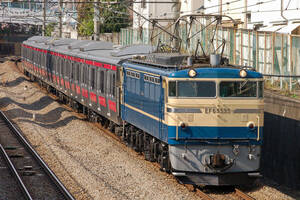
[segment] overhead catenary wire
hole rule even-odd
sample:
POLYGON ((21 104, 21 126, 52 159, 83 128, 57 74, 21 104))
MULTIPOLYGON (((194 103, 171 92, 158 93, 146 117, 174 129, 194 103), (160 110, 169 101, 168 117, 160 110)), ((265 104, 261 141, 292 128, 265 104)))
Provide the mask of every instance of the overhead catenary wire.
MULTIPOLYGON (((258 10, 256 11, 251 11, 251 13, 260 13, 275 12, 279 12, 282 10, 258 10)), ((300 10, 300 8, 297 7, 297 8, 284 10, 287 11, 295 11, 300 10)), ((224 13, 227 14, 241 14, 244 12, 231 12, 229 13, 224 13)))
MULTIPOLYGON (((176 2, 170 1, 127 1, 113 2, 109 2, 85 1, 62 1, 62 3, 67 4, 72 4, 70 3, 79 4, 95 4, 112 5, 118 5, 126 3, 129 4, 133 3, 137 3, 144 4, 142 3, 151 4, 176 4, 176 2)), ((42 1, 38 1, 32 2, 24 0, 19 0, 21 1, 12 2, 15 3, 22 3, 39 4, 43 4, 43 2, 42 1)), ((11 1, 1 1, 1 3, 12 3, 11 1)), ((47 3, 59 3, 56 1, 50 1, 47 3)))
MULTIPOLYGON (((277 0, 270 0, 266 1, 261 1, 254 4, 248 5, 247 4, 248 9, 250 7, 261 5, 266 3, 270 3, 275 1, 277 0)), ((227 12, 229 11, 243 9, 244 7, 245 6, 240 6, 242 7, 233 8, 222 11, 222 13, 226 13, 227 10, 227 12)), ((216 12, 206 13, 209 14, 214 14, 219 13, 218 11, 216 12)), ((245 12, 240 12, 243 13, 245 12)))

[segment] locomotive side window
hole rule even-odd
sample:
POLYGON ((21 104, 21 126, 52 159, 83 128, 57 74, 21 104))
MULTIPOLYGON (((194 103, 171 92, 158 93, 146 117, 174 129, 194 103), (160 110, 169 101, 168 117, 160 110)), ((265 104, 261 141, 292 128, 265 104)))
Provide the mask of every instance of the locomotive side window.
POLYGON ((264 83, 263 85, 264 82, 263 81, 259 81, 258 84, 258 96, 259 98, 263 98, 263 92, 264 94, 263 88, 264 90, 264 83))
POLYGON ((220 83, 220 97, 257 97, 257 82, 255 81, 224 81, 220 83))
POLYGON ((175 97, 176 95, 176 82, 174 81, 170 81, 169 84, 169 96, 171 97, 175 97))

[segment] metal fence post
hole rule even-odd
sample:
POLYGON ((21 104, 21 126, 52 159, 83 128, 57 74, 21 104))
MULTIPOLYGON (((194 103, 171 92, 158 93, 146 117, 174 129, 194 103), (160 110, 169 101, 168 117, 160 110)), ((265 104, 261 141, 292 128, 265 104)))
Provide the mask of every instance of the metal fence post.
MULTIPOLYGON (((290 46, 289 59, 290 63, 289 61, 290 67, 290 75, 292 75, 293 69, 292 52, 293 54, 292 47, 292 43, 293 45, 292 41, 292 37, 293 36, 289 35, 290 42, 290 46)), ((289 90, 292 91, 292 77, 290 77, 289 82, 289 90)))
MULTIPOLYGON (((281 63, 280 70, 280 74, 282 74, 283 70, 283 63, 284 65, 283 58, 283 34, 281 34, 281 63)), ((283 87, 283 79, 284 78, 280 77, 280 89, 284 88, 283 87)))
POLYGON ((236 29, 233 30, 234 37, 234 41, 233 39, 234 43, 234 47, 233 56, 234 54, 233 61, 235 65, 236 63, 236 29))
MULTIPOLYGON (((272 64, 271 73, 274 74, 274 70, 275 58, 275 41, 276 33, 272 33, 272 38, 271 42, 272 50, 272 64)), ((271 84, 274 84, 274 78, 272 75, 271 80, 271 84)))

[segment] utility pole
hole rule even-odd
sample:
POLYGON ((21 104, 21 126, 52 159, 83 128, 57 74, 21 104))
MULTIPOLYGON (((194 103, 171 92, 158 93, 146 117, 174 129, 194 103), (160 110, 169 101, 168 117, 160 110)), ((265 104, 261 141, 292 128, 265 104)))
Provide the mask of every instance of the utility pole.
POLYGON ((99 40, 100 26, 100 12, 98 2, 99 4, 99 0, 94 0, 94 20, 93 18, 94 22, 94 40, 99 40))
POLYGON ((247 6, 248 2, 247 0, 244 0, 244 28, 247 29, 248 25, 248 20, 247 16, 248 8, 247 10, 248 4, 247 6))
MULTIPOLYGON (((173 14, 173 18, 175 22, 180 16, 181 4, 179 0, 173 0, 171 1, 175 3, 172 6, 171 11, 173 14)), ((180 43, 178 39, 174 38, 173 39, 173 47, 175 48, 179 48, 179 43, 180 43)), ((174 35, 178 37, 176 38, 179 38, 179 23, 178 26, 174 26, 174 35)))
POLYGON ((219 15, 222 15, 222 0, 219 0, 219 15))
POLYGON ((59 6, 60 10, 59 15, 59 37, 62 38, 62 13, 63 9, 62 11, 63 7, 62 0, 59 0, 59 6))
POLYGON ((42 35, 45 36, 46 32, 46 14, 47 0, 44 0, 43 7, 43 25, 42 30, 43 28, 42 32, 42 35))

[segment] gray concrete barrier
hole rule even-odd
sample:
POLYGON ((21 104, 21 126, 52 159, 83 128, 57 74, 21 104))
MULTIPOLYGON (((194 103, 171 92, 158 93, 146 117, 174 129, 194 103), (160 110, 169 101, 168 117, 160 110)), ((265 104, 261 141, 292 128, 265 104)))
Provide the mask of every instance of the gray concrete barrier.
POLYGON ((265 94, 265 115, 264 138, 262 157, 262 171, 264 176, 270 178, 281 185, 284 185, 294 189, 300 189, 300 100, 290 98, 266 91, 265 94))

